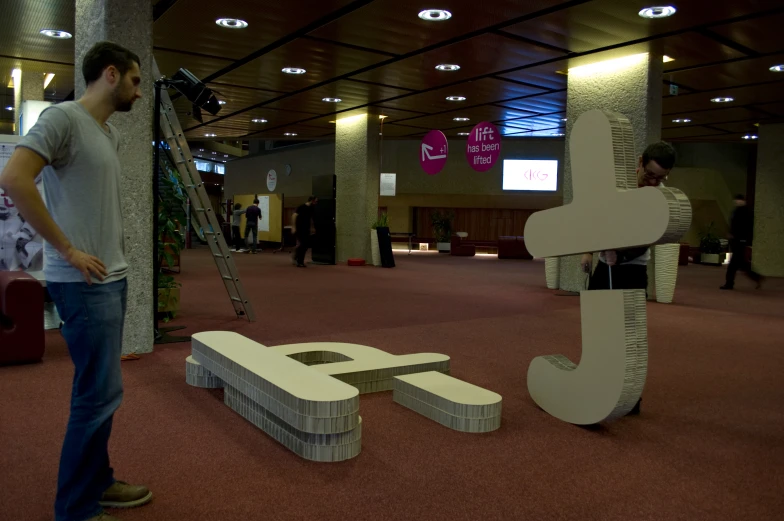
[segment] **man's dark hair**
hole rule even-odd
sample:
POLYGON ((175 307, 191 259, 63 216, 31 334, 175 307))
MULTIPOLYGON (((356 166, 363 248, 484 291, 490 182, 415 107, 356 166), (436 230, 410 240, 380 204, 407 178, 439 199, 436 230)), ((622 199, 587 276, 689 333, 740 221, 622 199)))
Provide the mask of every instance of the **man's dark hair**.
POLYGON ((235 203, 234 206, 234 210, 238 210, 241 209, 242 206, 241 203, 235 203))
POLYGON ((744 200, 746 200, 744 195, 742 194, 737 194, 734 196, 734 200, 746 201, 744 200))
POLYGON ((316 196, 312 196, 312 195, 308 197, 308 202, 312 202, 317 199, 316 196))
POLYGON ((651 161, 656 161, 656 163, 664 169, 668 170, 673 168, 676 160, 676 153, 674 148, 670 144, 663 141, 655 143, 648 146, 643 153, 642 158, 642 163, 644 167, 651 161))
POLYGON ((259 202, 259 199, 255 198, 257 199, 254 199, 253 204, 259 204, 260 200, 259 202))
POLYGON ((132 67, 134 62, 141 67, 140 59, 137 54, 119 45, 106 41, 95 43, 83 58, 82 71, 86 84, 89 85, 99 79, 106 68, 110 66, 115 66, 123 77, 132 67))

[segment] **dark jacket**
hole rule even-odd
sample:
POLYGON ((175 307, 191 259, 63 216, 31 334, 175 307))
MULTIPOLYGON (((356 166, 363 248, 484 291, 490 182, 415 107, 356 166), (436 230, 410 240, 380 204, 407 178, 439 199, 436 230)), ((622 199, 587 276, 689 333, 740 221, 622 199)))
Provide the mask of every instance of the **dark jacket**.
POLYGON ((738 206, 734 211, 731 219, 730 228, 730 232, 732 236, 732 240, 743 241, 751 243, 753 236, 753 214, 751 210, 748 206, 738 206))

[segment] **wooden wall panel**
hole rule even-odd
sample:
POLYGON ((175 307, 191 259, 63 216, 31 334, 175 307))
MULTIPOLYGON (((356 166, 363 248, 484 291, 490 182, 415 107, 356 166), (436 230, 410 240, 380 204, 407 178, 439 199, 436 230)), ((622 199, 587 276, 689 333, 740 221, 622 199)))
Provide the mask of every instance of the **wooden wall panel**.
POLYGON ((436 208, 416 207, 415 211, 416 219, 416 236, 420 238, 433 238, 434 234, 432 226, 431 215, 434 210, 451 211, 456 215, 453 224, 453 232, 468 232, 468 239, 475 240, 497 240, 499 236, 512 235, 523 236, 524 228, 528 218, 535 210, 509 209, 455 208, 436 208))

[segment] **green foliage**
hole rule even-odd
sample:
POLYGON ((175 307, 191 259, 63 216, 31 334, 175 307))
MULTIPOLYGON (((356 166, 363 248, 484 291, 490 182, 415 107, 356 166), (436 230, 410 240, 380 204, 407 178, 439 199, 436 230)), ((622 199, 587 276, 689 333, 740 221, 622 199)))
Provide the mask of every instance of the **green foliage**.
POLYGON ((451 241, 452 229, 452 223, 455 217, 454 212, 448 211, 435 210, 431 214, 431 221, 432 223, 436 241, 440 243, 445 243, 451 241))
MULTIPOLYGON (((170 275, 164 273, 164 269, 172 269, 175 264, 174 256, 179 255, 184 246, 184 237, 178 230, 175 222, 177 213, 180 212, 187 199, 184 186, 176 170, 172 169, 168 163, 161 161, 161 166, 165 175, 161 176, 159 208, 157 219, 158 277, 158 289, 167 289, 178 288, 182 285, 170 275)), ((165 307, 168 300, 167 292, 159 292, 158 305, 159 310, 165 307)))
POLYGON ((376 221, 372 226, 372 229, 383 228, 388 228, 389 226, 389 221, 388 214, 385 212, 380 215, 376 221))
POLYGON ((701 253, 710 254, 721 254, 723 251, 721 240, 715 229, 715 222, 712 222, 699 233, 700 243, 700 249, 701 253))

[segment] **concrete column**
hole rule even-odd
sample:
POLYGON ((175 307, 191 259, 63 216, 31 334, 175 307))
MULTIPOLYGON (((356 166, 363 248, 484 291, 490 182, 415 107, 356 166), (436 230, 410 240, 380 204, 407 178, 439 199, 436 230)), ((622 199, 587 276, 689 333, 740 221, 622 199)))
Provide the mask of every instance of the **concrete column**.
POLYGON ((123 354, 152 352, 154 341, 153 315, 154 309, 152 255, 153 248, 152 151, 153 82, 152 73, 152 4, 147 0, 126 0, 122 2, 111 0, 76 0, 75 69, 76 99, 82 96, 85 90, 84 78, 79 74, 84 54, 98 41, 108 40, 130 49, 141 58, 142 96, 129 113, 116 113, 109 121, 118 129, 121 138, 120 159, 123 169, 121 193, 124 221, 126 257, 130 267, 128 278, 128 305, 124 331, 123 354))
POLYGON ((376 114, 360 114, 336 120, 335 171, 336 177, 336 206, 337 262, 344 262, 351 258, 362 258, 369 262, 371 257, 370 232, 372 224, 377 218, 380 176, 379 152, 379 120, 376 114))
MULTIPOLYGON (((633 126, 636 152, 641 155, 648 143, 660 140, 661 132, 662 97, 662 55, 652 52, 646 54, 635 55, 615 61, 609 60, 603 62, 603 66, 597 65, 603 58, 596 56, 597 66, 576 71, 572 68, 568 76, 566 146, 563 190, 564 194, 564 204, 569 204, 573 199, 571 161, 569 150, 569 142, 572 126, 580 115, 590 110, 601 109, 618 112, 628 117, 633 126)), ((585 289, 585 275, 579 265, 580 255, 560 258, 560 289, 568 291, 580 291, 585 289)), ((650 288, 654 287, 653 270, 649 268, 650 288)))
POLYGON ((20 74, 14 75, 14 131, 16 135, 20 135, 22 130, 19 124, 19 119, 21 112, 23 101, 42 101, 44 98, 44 74, 37 72, 29 71, 22 69, 20 74))
POLYGON ((784 203, 784 131, 784 122, 775 124, 760 124, 759 132, 754 211, 754 229, 752 262, 755 270, 766 276, 784 277, 784 203))

